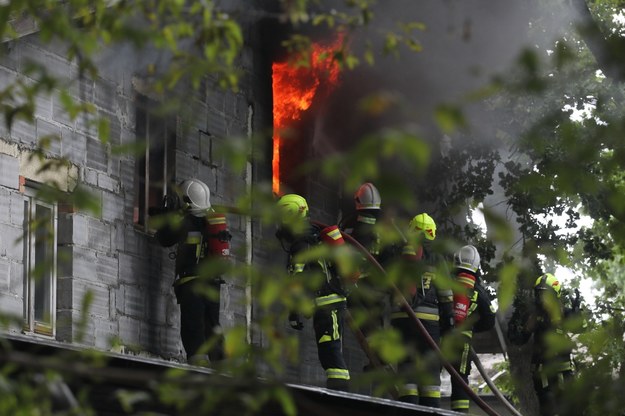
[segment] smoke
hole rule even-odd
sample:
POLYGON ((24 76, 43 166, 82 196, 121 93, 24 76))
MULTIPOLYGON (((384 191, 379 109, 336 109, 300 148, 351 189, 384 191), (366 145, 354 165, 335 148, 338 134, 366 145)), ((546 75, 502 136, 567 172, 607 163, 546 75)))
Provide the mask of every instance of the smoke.
MULTIPOLYGON (((431 145, 430 165, 435 173, 437 164, 444 163, 442 156, 452 147, 466 144, 463 140, 470 138, 481 145, 499 150, 503 159, 508 154, 498 137, 503 129, 508 140, 521 135, 520 126, 502 125, 501 109, 494 109, 482 99, 468 97, 491 84, 495 77, 505 79, 514 73, 518 74, 519 60, 524 51, 531 50, 547 59, 546 50, 553 48, 555 40, 576 24, 576 16, 568 0, 555 0, 551 2, 508 0, 384 0, 375 7, 372 24, 351 34, 351 48, 359 56, 370 43, 376 52, 374 67, 363 65, 354 70, 343 72, 340 86, 319 108, 314 128, 313 145, 315 153, 322 156, 349 150, 365 138, 388 128, 414 131, 431 145), (411 33, 423 49, 419 52, 410 51, 405 47, 399 47, 400 57, 382 54, 386 34, 398 31, 398 23, 418 22, 423 24, 423 30, 411 33), (442 105, 459 106, 466 123, 460 131, 445 132, 436 121, 436 111, 442 105)), ((407 194, 423 209, 442 209, 431 195, 440 194, 445 178, 436 177, 441 183, 425 183, 433 176, 415 174, 414 168, 394 161, 381 162, 380 172, 393 174, 400 179, 400 184, 409 188, 407 194)), ((501 201, 505 199, 504 191, 498 186, 496 171, 491 184, 493 193, 483 203, 504 218, 512 214, 501 201)), ((373 178, 387 198, 391 186, 384 187, 383 178, 373 178)), ((345 189, 344 207, 351 204, 351 189, 345 189)), ((396 198, 397 206, 405 205, 396 198)))
POLYGON ((374 10, 373 24, 354 33, 351 47, 357 54, 363 51, 367 42, 372 42, 377 53, 375 67, 360 66, 357 70, 343 72, 341 86, 326 104, 321 123, 323 130, 315 134, 315 148, 321 154, 335 150, 348 148, 364 136, 386 127, 400 127, 406 123, 417 123, 430 141, 437 143, 444 135, 435 122, 435 111, 442 104, 460 104, 467 120, 467 132, 476 138, 489 135, 484 131, 485 124, 492 122, 492 117, 485 114, 482 103, 478 100, 467 100, 467 96, 487 86, 495 76, 505 76, 515 66, 522 50, 538 48, 537 42, 545 42, 539 46, 550 45, 560 34, 559 30, 571 24, 572 18, 564 12, 569 9, 562 5, 550 15, 539 17, 554 22, 540 25, 554 30, 540 32, 530 24, 538 18, 539 10, 532 1, 504 0, 497 1, 477 0, 394 0, 380 2, 374 10), (398 30, 397 23, 420 22, 425 29, 410 34, 422 45, 422 51, 416 53, 400 46, 400 57, 381 54, 385 34, 398 30), (373 111, 366 104, 367 100, 374 103, 374 110, 385 105, 384 111, 373 111))

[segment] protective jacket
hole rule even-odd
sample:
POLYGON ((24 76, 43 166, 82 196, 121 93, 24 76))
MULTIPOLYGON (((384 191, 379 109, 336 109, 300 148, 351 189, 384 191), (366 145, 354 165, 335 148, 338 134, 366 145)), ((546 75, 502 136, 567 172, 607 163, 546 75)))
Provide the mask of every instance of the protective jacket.
MULTIPOLYGON (((410 279, 410 286, 404 290, 404 295, 419 319, 438 322, 443 332, 453 327, 454 320, 453 307, 453 291, 445 283, 445 279, 449 278, 448 268, 443 258, 431 252, 426 245, 416 248, 407 243, 402 250, 401 261, 406 265, 409 273, 415 277, 410 279)), ((396 305, 391 318, 400 318, 407 317, 406 313, 396 305)))
MULTIPOLYGON (((308 274, 320 274, 322 277, 320 286, 312 287, 306 282, 302 282, 304 287, 308 287, 314 304, 313 325, 317 346, 319 361, 326 373, 328 389, 347 390, 350 376, 342 351, 343 316, 346 308, 347 292, 335 267, 330 261, 321 258, 304 262, 299 258, 302 253, 321 243, 321 227, 311 224, 303 234, 295 236, 285 230, 280 230, 277 236, 281 241, 288 254, 288 260, 287 267, 290 275, 294 278, 306 278, 308 274)), ((289 319, 293 328, 301 330, 303 325, 299 322, 299 317, 291 312, 289 319)), ((329 233, 328 239, 342 238, 337 227, 329 233)))
POLYGON ((379 211, 369 210, 358 210, 354 223, 345 231, 348 233, 375 257, 379 256, 380 250, 380 240, 375 228, 379 211))
POLYGON ((157 231, 156 237, 162 246, 169 247, 178 244, 175 256, 175 264, 176 280, 174 285, 183 284, 198 277, 202 261, 209 258, 229 256, 229 243, 231 236, 227 230, 226 219, 223 214, 212 213, 204 217, 198 217, 188 214, 184 216, 180 225, 175 227, 168 224, 157 231))
POLYGON ((323 306, 335 303, 345 302, 347 297, 347 291, 333 264, 324 259, 318 259, 314 261, 305 262, 297 257, 304 252, 321 243, 320 234, 322 228, 314 224, 310 224, 306 232, 298 236, 294 236, 286 231, 282 231, 281 239, 289 245, 286 248, 288 254, 287 265, 287 269, 290 274, 295 277, 300 273, 319 273, 323 275, 321 285, 312 289, 310 294, 314 299, 315 306, 323 306))
POLYGON ((549 351, 553 351, 553 340, 558 338, 564 341, 568 339, 562 328, 562 321, 564 317, 564 312, 563 308, 547 311, 542 302, 537 301, 536 310, 536 320, 534 334, 534 345, 532 361, 539 369, 554 373, 561 372, 572 371, 571 357, 572 347, 560 348, 560 351, 554 354, 550 354, 549 351), (550 369, 545 367, 551 367, 550 369))

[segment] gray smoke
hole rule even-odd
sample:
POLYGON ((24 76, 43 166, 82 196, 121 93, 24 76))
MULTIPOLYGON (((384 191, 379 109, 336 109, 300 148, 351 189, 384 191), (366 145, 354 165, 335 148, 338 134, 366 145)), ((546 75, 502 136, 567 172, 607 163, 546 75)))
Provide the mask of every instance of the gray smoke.
POLYGON ((352 46, 357 52, 363 50, 365 42, 374 40, 376 50, 382 50, 383 34, 397 29, 397 22, 422 22, 425 30, 413 34, 423 47, 422 51, 417 53, 401 48, 400 58, 377 53, 375 67, 362 66, 354 71, 344 73, 341 86, 330 99, 323 114, 322 132, 315 134, 315 147, 320 153, 348 147, 366 135, 384 127, 400 127, 406 123, 417 123, 428 138, 436 142, 443 137, 432 117, 438 105, 449 103, 461 104, 469 123, 469 134, 476 136, 483 134, 483 125, 489 122, 479 101, 466 102, 465 96, 488 85, 495 76, 505 76, 514 67, 521 52, 527 48, 536 50, 538 46, 550 45, 571 22, 565 2, 549 16, 537 16, 541 10, 531 1, 507 0, 423 0, 393 0, 380 2, 375 9, 375 18, 372 25, 356 33, 352 46), (388 111, 373 115, 362 110, 361 101, 376 94, 391 102, 388 111), (552 29, 539 32, 529 23, 537 18, 549 20, 554 23, 540 26, 552 29))

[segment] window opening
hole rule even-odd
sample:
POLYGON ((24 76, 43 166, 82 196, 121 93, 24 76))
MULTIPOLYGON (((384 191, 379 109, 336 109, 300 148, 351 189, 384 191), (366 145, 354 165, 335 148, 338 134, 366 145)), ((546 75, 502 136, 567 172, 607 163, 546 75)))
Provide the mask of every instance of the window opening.
POLYGON ((33 191, 26 190, 24 200, 24 274, 25 278, 24 293, 24 318, 26 331, 51 336, 55 336, 56 314, 57 225, 57 210, 56 205, 44 202, 36 198, 33 191))
POLYGON ((133 214, 133 222, 145 231, 149 231, 148 220, 149 216, 148 211, 150 207, 160 207, 163 197, 167 194, 168 186, 174 179, 175 165, 176 119, 162 114, 157 110, 158 104, 141 95, 137 100, 136 129, 136 138, 137 142, 143 150, 137 159, 135 174, 135 200, 133 214))

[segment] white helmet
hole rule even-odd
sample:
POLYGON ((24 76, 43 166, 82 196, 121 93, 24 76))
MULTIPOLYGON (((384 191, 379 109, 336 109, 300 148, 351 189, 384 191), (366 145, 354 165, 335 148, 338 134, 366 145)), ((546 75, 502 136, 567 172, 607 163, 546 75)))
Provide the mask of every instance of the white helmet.
POLYGON ((470 245, 464 246, 454 254, 454 263, 455 267, 469 271, 475 273, 479 269, 480 265, 480 256, 477 250, 474 246, 470 245))
POLYGON ((210 198, 210 189, 205 183, 197 179, 189 179, 182 182, 180 189, 182 194, 183 204, 184 208, 196 217, 203 217, 211 207, 210 198))
POLYGON ((381 199, 380 194, 376 187, 368 182, 361 185, 354 195, 355 204, 357 210, 370 209, 381 209, 381 199))

